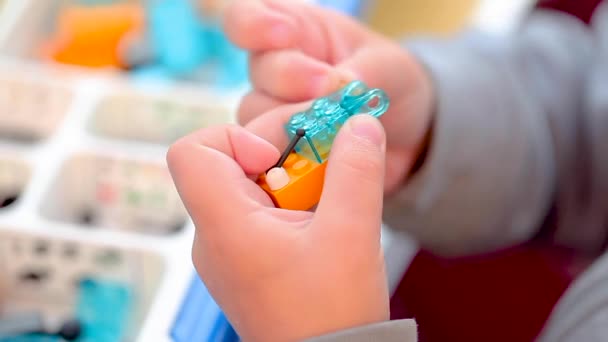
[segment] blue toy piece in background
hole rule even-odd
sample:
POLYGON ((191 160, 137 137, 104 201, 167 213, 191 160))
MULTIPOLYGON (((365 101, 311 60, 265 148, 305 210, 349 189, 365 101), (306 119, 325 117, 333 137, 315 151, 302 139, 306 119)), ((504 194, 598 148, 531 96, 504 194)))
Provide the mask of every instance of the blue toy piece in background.
POLYGON ((149 31, 150 39, 154 53, 155 61, 177 76, 182 76, 191 72, 200 66, 208 56, 207 43, 200 38, 202 30, 199 18, 191 1, 187 0, 150 0, 146 6, 148 15, 149 31))
POLYGON ((90 279, 86 279, 80 282, 79 298, 76 310, 76 316, 80 321, 82 325, 82 334, 77 341, 82 342, 114 342, 124 340, 131 318, 134 312, 134 297, 131 289, 124 284, 105 281, 99 281, 90 279))
MULTIPOLYGON (((107 281, 88 279, 83 279, 79 284, 75 312, 75 316, 80 324, 80 334, 75 341, 80 342, 115 342, 124 341, 134 312, 134 298, 131 288, 125 284, 107 281)), ((0 342, 59 342, 64 340, 56 334, 33 333, 19 336, 0 338, 0 342)))
POLYGON ((193 79, 202 78, 204 82, 210 82, 221 88, 235 87, 246 83, 248 76, 248 58, 246 52, 238 48, 231 43, 223 31, 220 20, 212 15, 201 15, 194 6, 192 0, 150 0, 147 4, 148 22, 148 40, 150 45, 152 64, 145 67, 143 72, 137 71, 135 75, 147 77, 154 76, 166 76, 179 79, 193 79))
POLYGON ((358 114, 367 114, 378 118, 386 112, 390 104, 389 99, 385 92, 379 89, 370 89, 363 83, 359 81, 354 81, 339 91, 326 97, 315 100, 309 110, 293 115, 285 126, 289 139, 293 139, 298 129, 302 129, 306 131, 305 139, 300 140, 296 148, 296 152, 309 159, 322 163, 326 160, 334 140, 340 128, 352 116, 358 114))
POLYGON ((202 35, 200 39, 206 43, 209 55, 205 63, 210 63, 215 68, 214 76, 216 85, 223 88, 235 86, 245 83, 248 79, 248 55, 244 50, 240 49, 230 42, 222 28, 218 18, 208 17, 201 21, 202 35))
POLYGON ((205 286, 198 276, 194 275, 189 289, 184 298, 182 306, 177 316, 172 329, 171 334, 172 339, 176 342, 206 341, 223 342, 238 342, 239 338, 224 315, 207 290, 205 286))

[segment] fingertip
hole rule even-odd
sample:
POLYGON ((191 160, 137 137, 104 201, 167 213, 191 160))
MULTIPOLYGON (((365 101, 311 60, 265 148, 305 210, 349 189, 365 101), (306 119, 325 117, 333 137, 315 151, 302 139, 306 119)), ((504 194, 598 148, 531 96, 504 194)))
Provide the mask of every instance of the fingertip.
POLYGON ((265 171, 275 163, 280 158, 280 153, 278 149, 269 142, 247 130, 241 127, 231 127, 229 130, 230 139, 235 159, 247 175, 252 175, 259 174, 265 171))
POLYGON ((385 131, 379 120, 372 116, 363 114, 364 115, 357 115, 353 117, 347 122, 347 126, 350 131, 350 133, 358 139, 362 139, 378 149, 382 148, 385 143, 385 131))
POLYGON ((378 159, 386 152, 386 134, 384 128, 378 119, 370 115, 364 114, 360 114, 352 117, 348 120, 340 130, 334 141, 330 158, 341 158, 354 159, 363 158, 368 160, 373 159, 378 159))
POLYGON ((348 120, 338 134, 331 150, 327 167, 324 187, 317 213, 323 219, 329 219, 333 215, 337 217, 352 215, 353 220, 349 225, 369 226, 373 225, 381 214, 385 169, 385 136, 383 128, 377 119, 369 115, 358 115, 348 120))
POLYGON ((172 144, 171 144, 168 149, 165 157, 168 168, 171 174, 173 175, 178 166, 186 153, 187 147, 187 142, 186 138, 181 138, 172 144))

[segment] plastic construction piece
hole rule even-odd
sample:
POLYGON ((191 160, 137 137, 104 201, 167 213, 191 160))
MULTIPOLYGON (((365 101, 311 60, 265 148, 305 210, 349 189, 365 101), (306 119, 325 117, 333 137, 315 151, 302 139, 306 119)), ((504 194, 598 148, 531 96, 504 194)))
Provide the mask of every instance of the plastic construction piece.
POLYGON ((326 162, 321 164, 315 161, 303 157, 296 153, 292 153, 287 159, 283 166, 289 177, 289 183, 285 186, 277 190, 272 190, 268 183, 273 183, 265 178, 271 174, 259 176, 258 184, 268 193, 276 206, 280 208, 295 210, 308 210, 315 206, 319 201, 323 185, 326 166, 326 162))
MULTIPOLYGON (((113 342, 127 340, 126 336, 129 320, 133 312, 133 296, 129 287, 119 283, 89 279, 84 279, 80 283, 78 288, 79 292, 75 311, 78 319, 66 321, 57 332, 35 331, 26 334, 24 330, 28 326, 18 327, 6 325, 5 329, 11 328, 15 332, 19 327, 24 334, 10 337, 0 336, 0 342, 48 342, 76 340, 82 342, 113 342)), ((37 322, 34 317, 28 325, 34 331, 37 323, 42 328, 42 324, 37 322)), ((21 324, 28 324, 23 320, 21 324)))
POLYGON ((368 114, 378 118, 385 113, 389 106, 390 102, 385 92, 379 89, 371 89, 358 80, 349 84, 339 91, 327 97, 321 98, 314 101, 310 110, 293 115, 286 126, 287 133, 290 139, 294 137, 299 129, 304 129, 306 133, 305 138, 296 147, 296 152, 306 158, 322 163, 326 161, 333 142, 340 128, 349 118, 357 114, 368 114))
POLYGON ((176 342, 204 341, 225 342, 238 342, 239 338, 220 309, 212 298, 205 286, 198 276, 194 276, 189 289, 184 298, 182 306, 177 316, 171 331, 171 337, 176 342))
POLYGON ((285 162, 288 158, 299 142, 306 135, 306 131, 303 129, 297 129, 295 135, 289 145, 285 151, 281 156, 278 162, 274 167, 275 168, 282 168, 285 162))
POLYGON ((327 160, 334 140, 339 130, 350 117, 357 114, 367 114, 378 118, 385 113, 389 106, 389 100, 387 96, 382 90, 369 88, 361 82, 356 81, 349 84, 339 91, 327 97, 316 99, 309 110, 293 115, 285 127, 286 131, 291 141, 278 163, 268 172, 260 176, 256 182, 264 189, 277 207, 292 210, 310 210, 319 202, 323 186, 327 160), (285 172, 289 179, 285 181, 285 172), (282 167, 285 171, 278 169, 282 167))
POLYGON ((206 44, 200 36, 201 32, 200 22, 192 1, 188 0, 150 0, 147 6, 150 25, 149 30, 154 52, 160 64, 167 68, 170 72, 180 75, 187 74, 198 68, 208 55, 206 44))
POLYGON ((86 279, 80 282, 79 291, 79 296, 76 311, 77 316, 82 325, 81 335, 78 341, 112 342, 125 340, 130 317, 132 317, 134 300, 131 289, 124 284, 90 279, 86 279))
POLYGON ((245 83, 248 77, 247 54, 232 44, 223 31, 219 14, 213 9, 226 0, 203 1, 203 9, 210 13, 199 13, 192 0, 149 0, 145 3, 148 22, 147 29, 143 38, 144 42, 135 43, 127 41, 121 54, 125 64, 133 67, 137 66, 136 77, 151 77, 177 79, 191 79, 211 82, 220 88, 237 86, 245 83))
POLYGON ((87 5, 76 5, 68 6, 60 13, 57 24, 58 29, 51 41, 43 47, 43 54, 47 57, 61 63, 90 67, 123 67, 122 62, 118 55, 118 48, 123 38, 128 35, 143 30, 144 16, 143 8, 139 4, 125 3, 115 3, 117 4, 87 5))

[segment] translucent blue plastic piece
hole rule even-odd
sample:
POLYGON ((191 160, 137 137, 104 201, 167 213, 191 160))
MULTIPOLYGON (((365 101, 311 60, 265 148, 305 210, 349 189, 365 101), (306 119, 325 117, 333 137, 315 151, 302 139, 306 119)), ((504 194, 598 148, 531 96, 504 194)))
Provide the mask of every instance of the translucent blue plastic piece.
POLYGON ((201 40, 205 41, 210 52, 209 59, 205 62, 215 63, 217 71, 216 85, 220 87, 230 87, 242 84, 246 82, 248 78, 248 56, 246 52, 235 45, 230 41, 223 30, 220 22, 216 19, 207 17, 201 23, 203 30, 203 36, 201 40))
MULTIPOLYGON (((86 279, 80 282, 75 313, 82 326, 82 330, 77 342, 117 342, 126 340, 127 329, 130 323, 130 319, 133 315, 133 296, 129 286, 119 283, 86 279)), ((58 342, 63 340, 57 336, 38 334, 29 334, 10 338, 0 338, 0 342, 58 342)))
POLYGON ((38 334, 30 334, 26 335, 13 337, 0 337, 0 342, 61 342, 62 340, 60 337, 48 335, 38 334))
POLYGON ((367 114, 376 117, 382 116, 388 109, 390 102, 385 92, 379 89, 371 89, 358 80, 349 84, 339 91, 326 97, 317 99, 307 111, 298 113, 292 116, 285 128, 290 139, 294 137, 298 128, 306 131, 305 139, 300 140, 296 148, 296 152, 309 159, 322 163, 326 160, 334 140, 339 130, 350 117, 359 114, 367 114))
POLYGON ((149 0, 147 8, 151 40, 158 62, 174 74, 178 76, 187 74, 198 68, 208 55, 207 44, 201 37, 202 28, 192 1, 188 0, 149 0))
POLYGON ((225 342, 238 342, 239 338, 216 303, 215 302, 198 276, 194 276, 190 287, 185 297, 181 308, 177 316, 171 331, 171 337, 176 342, 204 341, 225 342))
POLYGON ((80 342, 111 342, 122 341, 126 339, 125 335, 128 327, 131 322, 130 319, 133 315, 133 304, 134 300, 132 292, 129 287, 123 284, 104 281, 99 281, 87 279, 82 281, 79 288, 79 296, 76 311, 76 315, 81 322, 83 326, 82 334, 78 340, 80 342))
POLYGON ((154 63, 164 69, 167 73, 146 73, 145 75, 169 76, 173 78, 196 78, 199 73, 206 75, 203 79, 212 82, 219 87, 231 87, 243 84, 247 81, 248 75, 247 55, 245 51, 238 48, 230 42, 222 28, 220 20, 212 15, 203 15, 195 8, 193 0, 148 0, 147 9, 149 24, 149 36, 154 56, 154 63))

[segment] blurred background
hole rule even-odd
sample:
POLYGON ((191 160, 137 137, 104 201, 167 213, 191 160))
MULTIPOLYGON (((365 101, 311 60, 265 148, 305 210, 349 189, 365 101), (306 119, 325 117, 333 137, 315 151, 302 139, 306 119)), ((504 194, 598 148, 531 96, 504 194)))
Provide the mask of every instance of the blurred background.
MULTIPOLYGON (((194 272, 189 259, 193 228, 173 186, 164 161, 166 149, 175 139, 208 125, 232 122, 240 96, 247 91, 247 55, 228 42, 221 27, 222 0, 0 0, 0 342, 35 341, 235 341, 239 339, 194 272)), ((396 39, 414 35, 446 36, 470 27, 498 33, 510 31, 532 5, 530 0, 309 0, 341 11, 396 39)), ((405 237, 386 236, 384 240, 393 290, 430 297, 425 278, 403 278, 406 267, 423 267, 416 246, 405 237)), ((418 312, 419 303, 397 293, 394 312, 407 316, 423 315, 434 307, 418 312)), ((442 321, 422 320, 427 330, 442 329, 442 321)), ((422 273, 429 276, 428 264, 422 273)))

